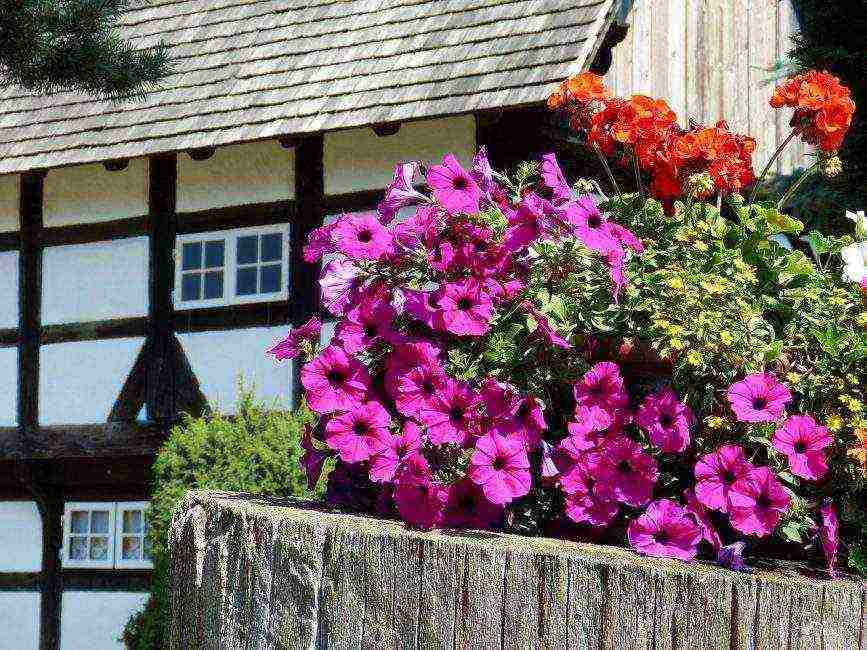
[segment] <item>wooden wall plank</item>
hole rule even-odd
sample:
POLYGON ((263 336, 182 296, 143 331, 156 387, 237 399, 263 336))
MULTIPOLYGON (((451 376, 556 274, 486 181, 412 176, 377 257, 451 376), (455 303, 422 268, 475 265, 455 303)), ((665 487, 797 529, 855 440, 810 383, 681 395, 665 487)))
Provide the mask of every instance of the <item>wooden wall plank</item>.
POLYGON ((652 70, 652 12, 651 0, 640 0, 634 3, 632 11, 632 29, 634 36, 632 44, 632 93, 648 95, 654 93, 652 70))

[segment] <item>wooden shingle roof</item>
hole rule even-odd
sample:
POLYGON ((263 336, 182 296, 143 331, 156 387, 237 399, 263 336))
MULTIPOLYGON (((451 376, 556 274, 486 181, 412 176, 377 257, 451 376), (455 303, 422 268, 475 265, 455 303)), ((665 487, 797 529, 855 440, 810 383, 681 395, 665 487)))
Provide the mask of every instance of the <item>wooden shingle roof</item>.
POLYGON ((143 48, 166 41, 175 72, 142 99, 117 104, 74 93, 36 96, 13 86, 0 91, 0 174, 340 129, 542 102, 560 80, 589 66, 613 15, 614 0, 144 0, 125 13, 120 26, 122 37, 143 48))

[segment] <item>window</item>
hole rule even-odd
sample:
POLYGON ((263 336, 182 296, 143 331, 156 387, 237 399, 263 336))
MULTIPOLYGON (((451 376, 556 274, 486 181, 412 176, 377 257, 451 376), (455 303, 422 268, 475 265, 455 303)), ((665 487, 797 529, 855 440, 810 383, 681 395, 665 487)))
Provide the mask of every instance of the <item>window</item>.
POLYGON ((175 305, 181 309, 281 300, 288 296, 288 225, 278 225, 212 233, 199 233, 178 237, 177 252, 177 274, 175 292, 175 305))
POLYGON ((149 506, 148 502, 97 502, 93 503, 66 503, 64 522, 64 541, 62 553, 63 566, 75 568, 152 568, 147 513, 149 506))

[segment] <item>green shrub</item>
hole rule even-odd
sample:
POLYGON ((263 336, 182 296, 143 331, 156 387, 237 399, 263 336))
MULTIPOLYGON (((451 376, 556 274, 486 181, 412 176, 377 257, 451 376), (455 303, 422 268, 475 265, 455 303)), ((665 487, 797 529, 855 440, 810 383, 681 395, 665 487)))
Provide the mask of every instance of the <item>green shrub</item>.
POLYGON ((150 515, 154 568, 151 596, 144 610, 134 615, 127 624, 122 638, 131 650, 158 650, 167 647, 166 638, 168 619, 168 573, 169 563, 167 540, 172 514, 186 491, 193 489, 212 489, 278 496, 309 496, 304 475, 299 465, 301 434, 310 414, 304 410, 291 413, 276 411, 255 400, 251 392, 242 389, 237 414, 231 417, 212 415, 201 417, 186 416, 182 424, 174 428, 158 455, 153 468, 152 510, 150 515))

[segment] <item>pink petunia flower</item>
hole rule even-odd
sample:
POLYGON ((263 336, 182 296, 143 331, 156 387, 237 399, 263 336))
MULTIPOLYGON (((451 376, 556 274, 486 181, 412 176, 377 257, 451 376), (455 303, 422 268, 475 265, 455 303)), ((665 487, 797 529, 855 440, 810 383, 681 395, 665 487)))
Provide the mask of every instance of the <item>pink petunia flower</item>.
POLYGON ((473 158, 471 174, 483 194, 488 195, 495 189, 494 173, 490 163, 486 146, 482 146, 473 158))
POLYGON ((679 453, 684 451, 690 443, 690 428, 694 422, 692 411, 680 401, 676 393, 670 388, 665 388, 660 391, 646 397, 638 411, 637 418, 639 426, 648 432, 651 442, 665 453, 679 453))
POLYGON ((356 360, 348 357, 344 350, 332 344, 301 369, 301 381, 306 393, 306 400, 311 409, 320 414, 356 409, 361 403, 371 384, 371 378, 365 366, 356 360))
POLYGON ((448 496, 447 488, 433 479, 427 462, 420 454, 414 454, 409 457, 399 473, 394 495, 395 502, 401 518, 410 525, 423 529, 429 529, 442 525, 448 496))
POLYGON ((572 190, 566 179, 554 153, 546 153, 541 158, 541 172, 540 172, 542 183, 551 193, 551 201, 556 204, 562 203, 568 201, 572 198, 572 190))
POLYGON ((371 454, 369 462, 370 480, 376 482, 392 482, 401 464, 410 456, 416 453, 421 446, 422 434, 417 424, 407 421, 404 426, 402 435, 395 435, 389 432, 377 434, 370 442, 370 448, 371 454))
POLYGON ((736 445, 726 445, 721 447, 716 451, 702 456, 696 464, 694 469, 696 481, 695 491, 697 499, 706 507, 725 513, 729 511, 729 493, 733 484, 740 479, 748 476, 753 467, 745 457, 743 449, 736 445))
POLYGON ((513 436, 523 439, 528 451, 535 450, 541 440, 541 434, 547 427, 542 403, 534 395, 521 396, 514 386, 501 383, 489 377, 480 388, 480 394, 485 404, 486 411, 492 422, 491 431, 508 437, 513 436))
POLYGON ((371 347, 381 341, 393 343, 399 340, 400 336, 392 327, 392 323, 396 315, 395 309, 385 301, 365 301, 360 305, 348 311, 344 318, 339 324, 335 333, 335 339, 340 342, 348 354, 355 354, 371 347))
POLYGON ((416 160, 411 162, 400 163, 395 166, 393 180, 386 189, 384 199, 378 204, 378 211, 384 224, 390 223, 401 209, 428 201, 427 197, 414 188, 414 181, 419 169, 419 164, 416 160))
POLYGON ((310 263, 318 262, 325 255, 335 253, 337 248, 333 238, 333 232, 337 223, 329 223, 313 230, 308 234, 308 238, 302 252, 304 261, 310 263))
POLYGON ((405 374, 414 368, 421 366, 432 366, 442 371, 439 358, 442 350, 428 341, 406 341, 396 345, 392 353, 386 358, 385 369, 385 388, 394 399, 398 395, 397 382, 405 374))
POLYGON ((530 464, 525 448, 520 441, 489 433, 482 437, 476 442, 475 451, 471 458, 468 476, 473 482, 481 486, 487 499, 495 504, 505 504, 528 493, 531 486, 530 464))
POLYGON ((518 207, 509 219, 509 224, 507 229, 503 246, 506 251, 511 252, 522 251, 539 238, 545 230, 547 220, 544 214, 544 202, 538 195, 531 193, 523 197, 518 207))
POLYGON ((559 478, 561 471, 558 465, 557 460, 558 451, 552 444, 544 440, 540 440, 540 473, 542 478, 546 480, 554 480, 559 478))
POLYGON ((482 192, 472 175, 464 169, 453 154, 446 154, 443 158, 442 164, 429 167, 427 174, 427 180, 436 198, 443 207, 451 213, 459 213, 474 214, 478 212, 482 192))
POLYGON ((588 249, 604 255, 613 250, 621 250, 620 242, 609 232, 607 218, 603 215, 592 195, 581 195, 574 204, 576 209, 567 213, 572 224, 574 233, 588 249))
POLYGON ((645 555, 676 558, 683 560, 691 560, 696 557, 699 543, 702 537, 701 530, 694 520, 682 506, 669 499, 660 499, 649 505, 644 513, 630 523, 627 534, 628 540, 633 549, 645 555))
POLYGON ((423 291, 419 290, 403 289, 402 291, 404 298, 404 308, 407 313, 421 322, 425 325, 434 330, 442 330, 442 325, 440 318, 440 306, 439 304, 440 292, 436 291, 423 291))
POLYGON ((312 436, 309 428, 306 426, 302 437, 301 446, 305 453, 300 457, 299 462, 306 475, 308 490, 314 490, 320 478, 325 461, 334 454, 329 450, 319 450, 313 443, 312 436))
POLYGON ((447 377, 439 365, 426 364, 417 366, 410 370, 399 375, 394 381, 394 388, 391 393, 395 400, 396 408, 400 413, 409 417, 415 417, 424 409, 434 408, 433 403, 437 396, 446 387, 447 377))
POLYGON ((731 524, 735 529, 745 534, 753 534, 760 537, 770 535, 779 523, 781 518, 789 509, 791 502, 791 497, 779 481, 771 469, 764 467, 758 467, 751 470, 749 474, 734 483, 729 491, 729 512, 731 524))
POLYGON ((710 544, 717 553, 721 549, 722 543, 720 536, 713 525, 704 506, 698 500, 692 489, 688 489, 683 492, 683 496, 686 503, 686 509, 689 514, 693 516, 702 533, 702 538, 710 544))
POLYGON ((481 487, 468 479, 464 479, 455 483, 449 487, 444 519, 445 526, 464 529, 475 528, 487 529, 498 523, 502 518, 504 510, 501 505, 491 503, 485 495, 481 487))
POLYGON ((283 339, 267 350, 267 354, 274 356, 277 361, 281 361, 295 358, 300 355, 305 344, 313 346, 320 341, 322 323, 317 317, 313 317, 308 322, 301 326, 290 331, 287 337, 283 339))
POLYGON ((829 497, 823 500, 820 509, 822 520, 822 524, 820 527, 820 538, 829 573, 832 578, 837 578, 836 565, 837 561, 839 542, 839 523, 835 505, 829 497))
POLYGON ((456 443, 465 444, 473 433, 475 433, 481 402, 479 395, 467 384, 453 379, 447 379, 444 386, 431 402, 422 406, 417 417, 426 428, 432 444, 456 443))
POLYGON ((322 270, 320 282, 322 303, 334 316, 343 316, 347 308, 353 300, 361 283, 360 270, 354 263, 345 258, 339 258, 330 261, 322 270))
POLYGON ((826 427, 818 425, 812 417, 803 415, 795 415, 789 417, 781 428, 777 429, 772 440, 773 447, 781 453, 787 455, 791 472, 797 476, 810 480, 820 480, 826 473, 829 467, 824 449, 833 443, 833 439, 829 431, 826 427))
POLYGON ((788 388, 779 382, 773 373, 756 373, 747 376, 742 380, 731 385, 727 393, 730 404, 738 420, 744 422, 770 422, 779 420, 785 412, 785 407, 792 399, 792 395, 788 388))
POLYGON ((343 462, 352 463, 364 461, 371 456, 373 439, 390 435, 388 428, 391 422, 390 416, 382 405, 374 401, 369 401, 351 410, 331 418, 328 422, 325 429, 325 440, 329 447, 337 452, 343 462))
POLYGON ((636 441, 622 437, 606 445, 599 459, 600 470, 605 473, 604 480, 609 482, 614 497, 619 501, 637 507, 650 502, 659 474, 656 460, 646 453, 636 441))
POLYGON ((745 562, 743 557, 746 546, 746 542, 741 541, 721 547, 718 551, 717 556, 718 564, 733 571, 742 572, 746 572, 749 570, 745 562))
POLYGON ((606 361, 595 364, 583 377, 581 381, 575 384, 574 393, 577 407, 585 406, 590 407, 597 406, 613 417, 615 413, 626 408, 629 402, 629 398, 624 386, 624 382, 618 367, 615 363, 606 361))
POLYGON ((382 260, 387 258, 394 254, 393 234, 380 222, 376 213, 370 212, 355 214, 345 214, 340 217, 332 233, 338 251, 355 261, 382 260))
POLYGON ((438 316, 445 330, 459 336, 479 336, 484 334, 490 329, 490 325, 493 315, 493 303, 488 294, 481 290, 478 282, 472 278, 458 282, 448 283, 443 287, 438 301, 439 309, 438 316))
POLYGON ((576 420, 567 424, 568 436, 560 443, 569 445, 575 449, 585 451, 598 450, 607 443, 619 438, 623 430, 623 421, 622 417, 611 418, 607 413, 598 407, 588 407, 582 406, 577 408, 576 420))

